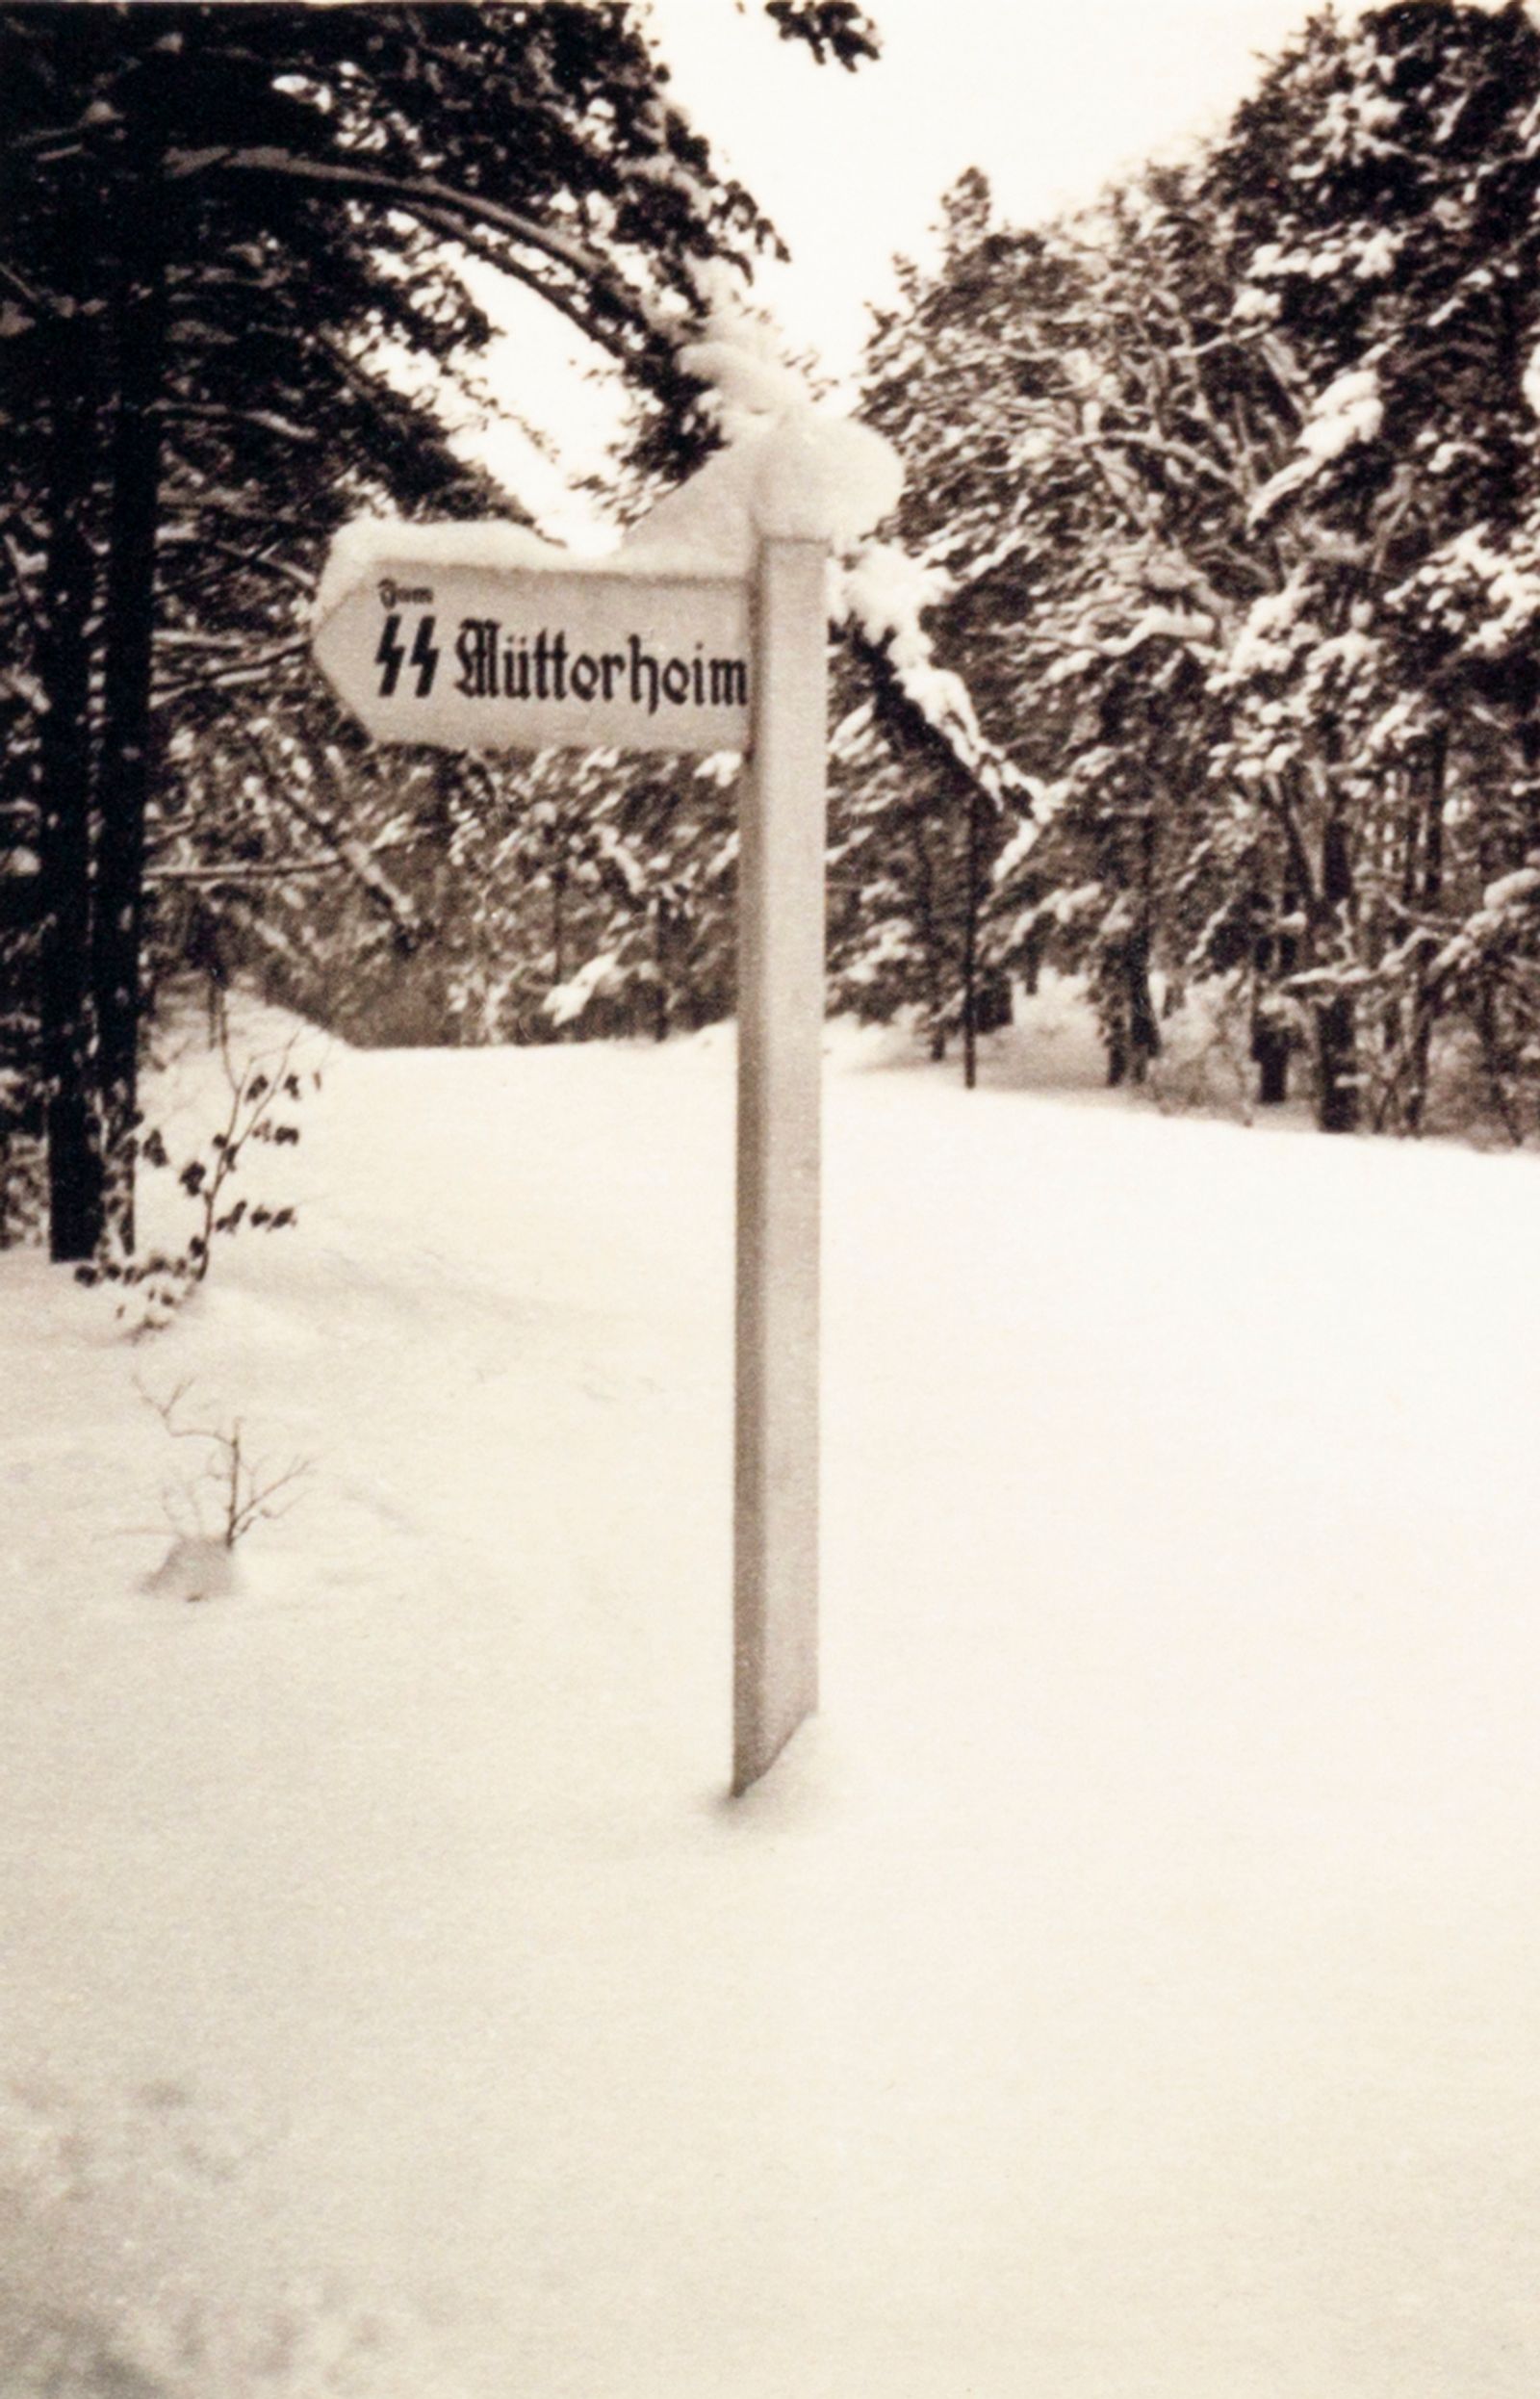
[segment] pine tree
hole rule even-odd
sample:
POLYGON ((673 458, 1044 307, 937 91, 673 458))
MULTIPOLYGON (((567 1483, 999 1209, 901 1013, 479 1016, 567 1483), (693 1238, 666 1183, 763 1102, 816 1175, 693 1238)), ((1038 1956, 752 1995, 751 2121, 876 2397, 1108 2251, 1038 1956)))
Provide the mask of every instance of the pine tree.
MULTIPOLYGON (((1028 236, 994 225, 977 181, 952 196, 941 266, 911 285, 873 344, 869 397, 911 466, 906 534, 938 583, 937 646, 1033 780, 1015 824, 1001 825, 983 924, 988 958, 1029 976, 1045 954, 1085 976, 1101 1019, 1112 1077, 1138 1076, 1160 1042, 1158 996, 1217 977, 1247 1010, 1261 1099, 1282 1099, 1294 1060, 1306 1062, 1322 1126, 1424 1125, 1436 1051, 1464 1048, 1482 1108, 1513 1131, 1532 1119, 1536 1066, 1540 751, 1535 419, 1540 407, 1535 197, 1540 180, 1540 37, 1525 11, 1416 0, 1343 24, 1320 16, 1270 68, 1224 134, 1186 165, 1133 176, 1090 211, 1028 236)), ((840 950, 853 996, 944 1011, 935 961, 960 955, 972 900, 935 863, 957 857, 960 830, 920 761, 881 754, 853 689, 844 839, 870 896, 849 899, 840 950)))
POLYGON ((1022 632, 1040 563, 1019 509, 1020 448, 1040 373, 1018 345, 1020 293, 1035 274, 1051 290, 1058 271, 1041 242, 996 229, 986 179, 970 172, 943 201, 943 260, 931 278, 903 267, 898 304, 879 318, 864 360, 862 413, 904 455, 907 480, 892 528, 897 545, 855 566, 856 628, 840 661, 838 732, 834 740, 832 967, 838 997, 870 1017, 911 1013, 938 1057, 953 1035, 962 1039, 965 1080, 974 1080, 978 1036, 999 1024, 1008 1006, 991 906, 991 869, 1030 806, 1031 767, 1045 756, 1050 724, 1025 719, 1017 705, 1022 632), (917 652, 912 630, 923 611, 937 658, 965 660, 965 680, 917 652))
MULTIPOLYGON (((0 322, 5 447, 0 472, 23 726, 5 805, 36 820, 43 927, 37 986, 49 1105, 55 1254, 77 1257, 99 1244, 107 1221, 130 1243, 146 873, 177 810, 163 797, 163 760, 239 691, 266 702, 244 730, 275 795, 279 754, 322 758, 340 731, 322 717, 300 738, 303 607, 320 545, 344 512, 372 499, 441 512, 473 497, 428 404, 404 400, 388 363, 401 348, 449 374, 488 331, 453 267, 472 255, 526 285, 605 352, 645 401, 636 455, 654 474, 676 469, 711 436, 695 386, 675 362, 724 273, 746 277, 771 231, 668 97, 663 69, 629 4, 246 10, 139 2, 73 10, 17 5, 0 12, 0 322)), ((873 50, 867 20, 844 0, 777 0, 779 30, 849 65, 873 50)), ((181 797, 243 788, 228 764, 181 779, 181 797)), ((172 839, 162 869, 194 866, 172 839)))

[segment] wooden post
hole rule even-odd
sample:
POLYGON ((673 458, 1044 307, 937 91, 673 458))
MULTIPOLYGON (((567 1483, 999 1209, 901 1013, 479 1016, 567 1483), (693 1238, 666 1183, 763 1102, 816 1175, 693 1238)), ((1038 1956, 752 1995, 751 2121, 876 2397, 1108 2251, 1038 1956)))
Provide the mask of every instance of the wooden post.
POLYGON ((824 987, 827 691, 826 544, 821 540, 771 537, 762 541, 757 580, 752 745, 740 816, 739 914, 733 1793, 742 1793, 763 1773, 817 1701, 820 1107, 824 987))
MULTIPOLYGON (((344 529, 328 561, 313 649, 342 701, 374 739, 471 750, 601 745, 695 756, 745 750, 739 873, 738 1224, 733 1611, 733 1793, 756 1784, 818 1701, 820 1087, 823 1033, 827 710, 826 490, 793 432, 756 495, 792 529, 761 535, 756 574, 667 571, 668 542, 649 569, 644 536, 617 571, 533 562, 504 526, 475 528, 478 560, 457 562, 441 528, 344 529), (500 689, 497 663, 527 624, 545 625, 543 657, 571 670, 530 689, 500 689), (471 658, 462 675, 436 672, 457 624, 471 658)), ((898 460, 869 429, 845 427, 866 493, 875 444, 885 489, 899 490, 898 460)))

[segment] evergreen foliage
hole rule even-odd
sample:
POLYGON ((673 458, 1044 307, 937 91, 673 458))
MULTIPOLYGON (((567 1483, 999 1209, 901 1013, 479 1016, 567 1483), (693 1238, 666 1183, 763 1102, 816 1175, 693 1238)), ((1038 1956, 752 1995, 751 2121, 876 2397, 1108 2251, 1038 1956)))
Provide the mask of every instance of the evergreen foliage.
MULTIPOLYGON (((1248 1014, 1261 1101, 1279 1101, 1302 1066, 1323 1128, 1424 1126, 1441 1054, 1445 1087, 1519 1139, 1540 1113, 1540 35, 1524 10, 1412 0, 1346 25, 1321 15, 1277 62, 1221 137, 1187 165, 1144 171, 1084 215, 1026 235, 997 226, 976 176, 949 196, 941 263, 877 329, 868 363, 869 405, 910 462, 904 533, 945 585, 937 640, 1031 783, 1020 826, 991 825, 979 942, 989 962, 1029 978, 1043 956, 1086 976, 1103 1025, 1110 1079, 1141 1074, 1161 1044, 1159 996, 1219 976, 1248 1014)), ((881 1012, 903 999, 938 1020, 927 903, 941 889, 954 956, 976 900, 935 865, 966 840, 961 814, 925 772, 862 760, 846 804, 846 842, 883 860, 844 934, 843 983, 881 1012)))
MULTIPOLYGON (((307 603, 325 538, 346 513, 386 502, 409 513, 513 513, 510 503, 454 457, 431 394, 473 369, 490 327, 455 270, 469 256, 524 284, 612 360, 637 400, 634 471, 669 475, 711 438, 710 419, 675 357, 729 280, 742 281, 774 234, 668 96, 666 72, 629 1, 329 8, 104 5, 0 8, 0 706, 7 741, 0 822, 6 1064, 46 1114, 55 1255, 89 1257, 109 1229, 132 1248, 138 1040, 156 951, 192 956, 217 974, 256 942, 296 975, 334 931, 356 939, 361 912, 404 953, 427 921, 398 864, 432 885, 432 837, 483 792, 484 779, 379 772, 317 687, 305 657, 307 603)), ((873 49, 870 26, 845 0, 788 0, 773 12, 781 33, 849 65, 873 49)))
MULTIPOLYGON (((908 481, 890 535, 851 561, 836 616, 830 952, 834 1002, 912 1024, 937 1055, 956 1041, 965 1063, 1045 961, 1085 979, 1115 1081, 1146 1076, 1171 1003, 1205 984, 1248 1045, 1261 1104, 1307 1091, 1322 1127, 1416 1131, 1458 1114, 1522 1139, 1540 1118, 1540 36, 1523 8, 1406 0, 1348 25, 1319 15, 1203 151, 1129 177, 1088 211, 1030 230, 1002 224, 977 173, 946 196, 937 267, 909 269, 868 344, 862 413, 902 451, 908 481)), ((9 174, 0 245, 0 1138, 10 1158, 47 1122, 55 1252, 89 1254, 111 1215, 127 1239, 140 1005, 164 971, 193 965, 216 991, 239 968, 361 1039, 521 1041, 697 1025, 733 1005, 734 762, 549 757, 523 763, 370 752, 318 686, 306 656, 306 606, 326 535, 360 505, 428 515, 514 513, 510 500, 454 454, 434 392, 474 381, 487 323, 455 270, 468 253, 527 284, 614 360, 636 402, 626 488, 640 499, 713 440, 712 414, 676 354, 775 236, 680 115, 632 7, 500 4, 482 9, 0 9, 0 146, 9 174)), ((786 0, 768 13, 819 56, 855 65, 874 42, 858 10, 786 0)))

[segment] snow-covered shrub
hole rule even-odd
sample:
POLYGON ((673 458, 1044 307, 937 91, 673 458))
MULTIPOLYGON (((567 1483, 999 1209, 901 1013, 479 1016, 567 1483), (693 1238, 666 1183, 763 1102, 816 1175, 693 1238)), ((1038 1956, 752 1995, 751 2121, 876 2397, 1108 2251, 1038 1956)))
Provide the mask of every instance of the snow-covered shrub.
POLYGON ((1147 1070, 1148 1094, 1163 1113, 1191 1112, 1230 1116, 1249 1124, 1254 1117, 1255 1020, 1252 999, 1239 977, 1219 978, 1192 987, 1179 1006, 1162 1019, 1162 1047, 1147 1070))

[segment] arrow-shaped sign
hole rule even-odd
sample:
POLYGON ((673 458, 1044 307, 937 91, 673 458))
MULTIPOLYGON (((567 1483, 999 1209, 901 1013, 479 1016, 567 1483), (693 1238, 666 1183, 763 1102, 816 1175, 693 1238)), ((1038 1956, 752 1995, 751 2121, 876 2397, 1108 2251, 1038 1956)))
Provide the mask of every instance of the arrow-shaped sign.
POLYGON ((384 555, 317 623, 314 655, 342 701, 377 742, 426 744, 462 752, 600 746, 701 754, 744 748, 749 737, 754 682, 747 589, 741 580, 443 564, 409 555, 384 555))

